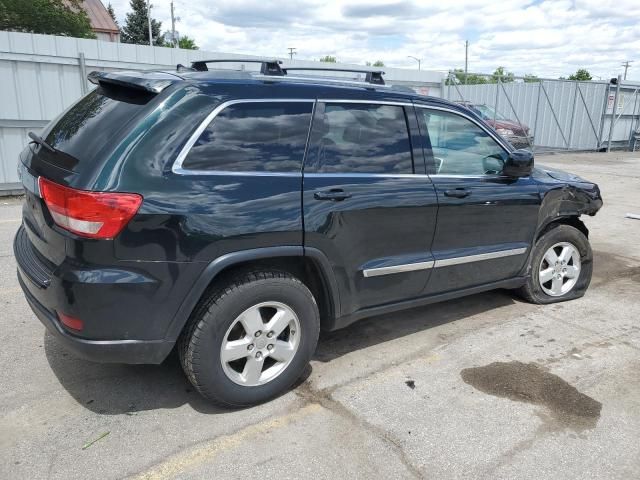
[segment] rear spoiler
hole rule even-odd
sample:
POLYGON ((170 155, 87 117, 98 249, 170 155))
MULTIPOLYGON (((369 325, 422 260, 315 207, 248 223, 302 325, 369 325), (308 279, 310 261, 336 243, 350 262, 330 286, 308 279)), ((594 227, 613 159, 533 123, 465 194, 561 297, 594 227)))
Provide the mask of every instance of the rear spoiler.
POLYGON ((171 85, 182 80, 179 76, 164 72, 139 72, 133 71, 107 72, 93 71, 87 77, 90 82, 97 85, 105 84, 126 87, 154 94, 158 94, 171 85))

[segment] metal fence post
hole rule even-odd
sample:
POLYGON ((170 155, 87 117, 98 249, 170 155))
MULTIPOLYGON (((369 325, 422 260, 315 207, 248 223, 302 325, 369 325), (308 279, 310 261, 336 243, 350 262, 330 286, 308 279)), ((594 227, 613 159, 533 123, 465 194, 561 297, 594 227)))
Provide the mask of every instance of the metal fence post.
POLYGON ((447 98, 445 99, 450 100, 451 98, 451 92, 450 94, 451 87, 451 83, 452 81, 451 76, 451 72, 449 71, 447 79, 447 98))
POLYGON ((84 96, 88 91, 87 82, 87 74, 86 67, 85 56, 83 52, 79 52, 78 57, 79 69, 80 71, 81 91, 84 96))
POLYGON ((610 152, 612 138, 613 134, 613 130, 615 125, 615 115, 617 108, 620 89, 621 84, 622 80, 622 75, 618 75, 617 80, 616 90, 614 98, 614 103, 613 107, 608 138, 607 147, 607 152, 610 152))
POLYGON ((493 118, 494 126, 496 122, 497 112, 499 101, 499 95, 501 78, 498 75, 496 86, 496 93, 494 109, 494 114, 493 118))
POLYGON ((604 101, 602 111, 600 124, 599 133, 597 140, 597 148, 599 152, 602 147, 603 142, 602 141, 604 133, 604 128, 606 121, 608 99, 611 91, 611 85, 609 82, 605 90, 604 101))

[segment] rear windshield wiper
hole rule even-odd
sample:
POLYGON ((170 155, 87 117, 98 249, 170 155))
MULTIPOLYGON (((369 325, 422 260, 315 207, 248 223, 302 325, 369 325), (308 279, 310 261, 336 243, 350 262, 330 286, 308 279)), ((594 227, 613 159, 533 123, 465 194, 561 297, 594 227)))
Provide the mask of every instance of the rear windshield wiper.
POLYGON ((32 140, 31 144, 32 143, 36 143, 44 147, 48 150, 53 153, 56 153, 57 151, 55 148, 50 145, 41 137, 35 133, 31 131, 29 133, 28 131, 28 135, 32 140))

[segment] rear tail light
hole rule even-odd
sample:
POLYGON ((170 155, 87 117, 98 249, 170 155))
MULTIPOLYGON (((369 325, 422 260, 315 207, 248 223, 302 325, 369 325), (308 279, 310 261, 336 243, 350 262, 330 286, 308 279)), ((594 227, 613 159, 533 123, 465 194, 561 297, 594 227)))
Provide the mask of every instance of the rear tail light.
POLYGON ((82 320, 63 314, 58 311, 58 316, 62 324, 66 326, 67 328, 78 331, 82 331, 84 326, 82 320))
POLYGON ((142 195, 129 193, 93 192, 74 189, 60 185, 40 177, 39 182, 41 194, 56 224, 64 229, 81 236, 98 239, 111 239, 116 237, 137 212, 142 202, 142 195))

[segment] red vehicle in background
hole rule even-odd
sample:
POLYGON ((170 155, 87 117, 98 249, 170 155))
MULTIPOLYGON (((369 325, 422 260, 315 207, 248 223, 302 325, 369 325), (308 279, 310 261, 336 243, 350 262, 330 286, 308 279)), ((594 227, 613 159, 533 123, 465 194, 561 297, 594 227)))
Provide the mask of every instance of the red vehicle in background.
POLYGON ((491 107, 485 104, 477 104, 466 102, 456 102, 468 108, 483 119, 488 124, 496 130, 496 132, 508 141, 516 148, 531 148, 534 138, 529 134, 530 130, 527 125, 518 123, 517 121, 509 119, 497 112, 491 107))

